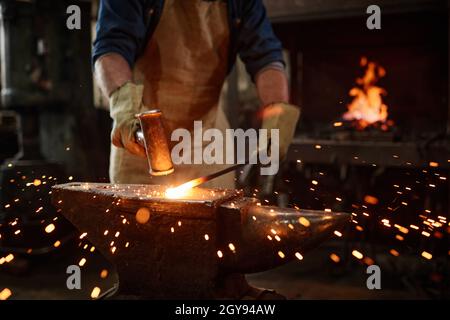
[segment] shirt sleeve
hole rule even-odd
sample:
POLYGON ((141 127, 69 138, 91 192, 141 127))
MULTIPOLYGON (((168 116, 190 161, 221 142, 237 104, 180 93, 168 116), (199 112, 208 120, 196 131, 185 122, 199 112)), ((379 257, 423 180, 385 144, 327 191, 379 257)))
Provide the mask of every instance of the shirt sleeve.
POLYGON ((270 22, 266 14, 266 10, 261 0, 248 0, 243 3, 242 23, 238 38, 238 48, 239 54, 246 67, 247 71, 253 79, 261 69, 274 62, 282 63, 283 68, 285 64, 282 53, 282 45, 274 33, 270 22))
POLYGON ((94 66, 96 60, 103 55, 111 53, 116 53, 122 55, 132 69, 138 54, 142 46, 146 36, 145 7, 143 0, 100 0, 97 25, 96 26, 96 39, 93 46, 92 61, 94 66))

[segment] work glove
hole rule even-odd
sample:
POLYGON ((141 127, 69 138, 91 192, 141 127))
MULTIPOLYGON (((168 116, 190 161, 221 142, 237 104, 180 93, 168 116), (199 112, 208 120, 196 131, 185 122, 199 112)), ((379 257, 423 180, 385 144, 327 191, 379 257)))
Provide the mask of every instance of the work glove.
MULTIPOLYGON (((262 113, 262 129, 268 129, 268 133, 270 136, 271 129, 279 129, 279 154, 280 160, 284 159, 286 155, 295 133, 296 126, 300 116, 300 108, 291 104, 283 103, 273 103, 263 108, 262 113)), ((274 141, 270 142, 274 144, 274 141)))
POLYGON ((111 135, 112 144, 117 147, 124 148, 133 154, 145 157, 145 149, 137 143, 135 139, 135 133, 139 127, 139 120, 134 116, 142 110, 143 85, 137 85, 131 82, 128 82, 117 89, 112 93, 109 101, 110 105, 110 115, 113 120, 113 127, 111 135))

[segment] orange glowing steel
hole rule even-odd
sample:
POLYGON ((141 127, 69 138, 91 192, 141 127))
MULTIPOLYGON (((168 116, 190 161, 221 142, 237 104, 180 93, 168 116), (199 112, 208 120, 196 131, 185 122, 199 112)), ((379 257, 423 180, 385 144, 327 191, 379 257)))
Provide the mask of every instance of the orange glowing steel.
POLYGON ((182 198, 188 195, 189 195, 189 191, 193 188, 207 181, 205 177, 201 177, 187 182, 176 187, 168 188, 165 193, 165 196, 170 199, 175 199, 182 198))

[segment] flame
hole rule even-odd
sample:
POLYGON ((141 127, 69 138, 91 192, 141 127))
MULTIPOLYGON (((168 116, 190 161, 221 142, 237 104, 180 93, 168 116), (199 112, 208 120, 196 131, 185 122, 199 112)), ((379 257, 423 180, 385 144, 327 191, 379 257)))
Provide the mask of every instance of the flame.
POLYGON ((374 62, 369 62, 366 57, 362 57, 360 63, 361 66, 366 68, 364 76, 356 79, 357 86, 351 89, 349 93, 350 96, 354 97, 352 102, 348 106, 348 111, 343 115, 343 119, 349 121, 356 121, 356 127, 362 130, 369 126, 380 123, 382 130, 387 130, 389 124, 388 119, 388 107, 383 102, 382 96, 388 93, 382 88, 375 85, 379 79, 385 76, 386 72, 384 68, 374 62))
POLYGON ((188 195, 189 195, 189 191, 193 188, 207 181, 205 177, 200 177, 187 182, 176 187, 168 188, 165 192, 165 196, 170 199, 175 199, 182 198, 188 195))

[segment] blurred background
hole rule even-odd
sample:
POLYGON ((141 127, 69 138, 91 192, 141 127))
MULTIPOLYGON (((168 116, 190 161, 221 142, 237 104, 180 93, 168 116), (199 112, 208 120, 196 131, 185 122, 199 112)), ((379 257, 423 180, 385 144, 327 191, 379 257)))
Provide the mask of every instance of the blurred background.
MULTIPOLYGON (((368 30, 366 8, 373 2, 361 0, 264 0, 276 34, 283 43, 293 102, 302 107, 302 116, 291 150, 278 175, 273 177, 260 177, 254 172, 241 172, 238 183, 248 195, 256 196, 266 203, 292 207, 351 212, 353 216, 352 226, 300 260, 268 272, 247 276, 254 286, 272 288, 292 299, 448 299, 450 279, 449 216, 450 119, 449 88, 449 2, 437 0, 380 0, 376 3, 381 9, 381 30, 368 30), (372 264, 378 264, 382 271, 382 290, 368 290, 366 286, 366 267, 372 264), (371 114, 367 106, 374 102, 383 104, 383 113, 371 114)), ((0 0, 0 64, 1 80, 0 131, 0 298, 21 299, 90 299, 95 286, 106 292, 117 280, 114 269, 87 240, 50 205, 51 185, 73 181, 108 182, 108 170, 111 122, 106 101, 94 83, 90 58, 99 1, 0 0), (76 263, 83 268, 82 290, 66 289, 66 267, 76 263), (66 29, 67 7, 76 4, 81 8, 81 30, 66 29)), ((221 103, 234 129, 254 127, 254 114, 259 105, 256 92, 242 65, 239 61, 223 87, 221 103)))

